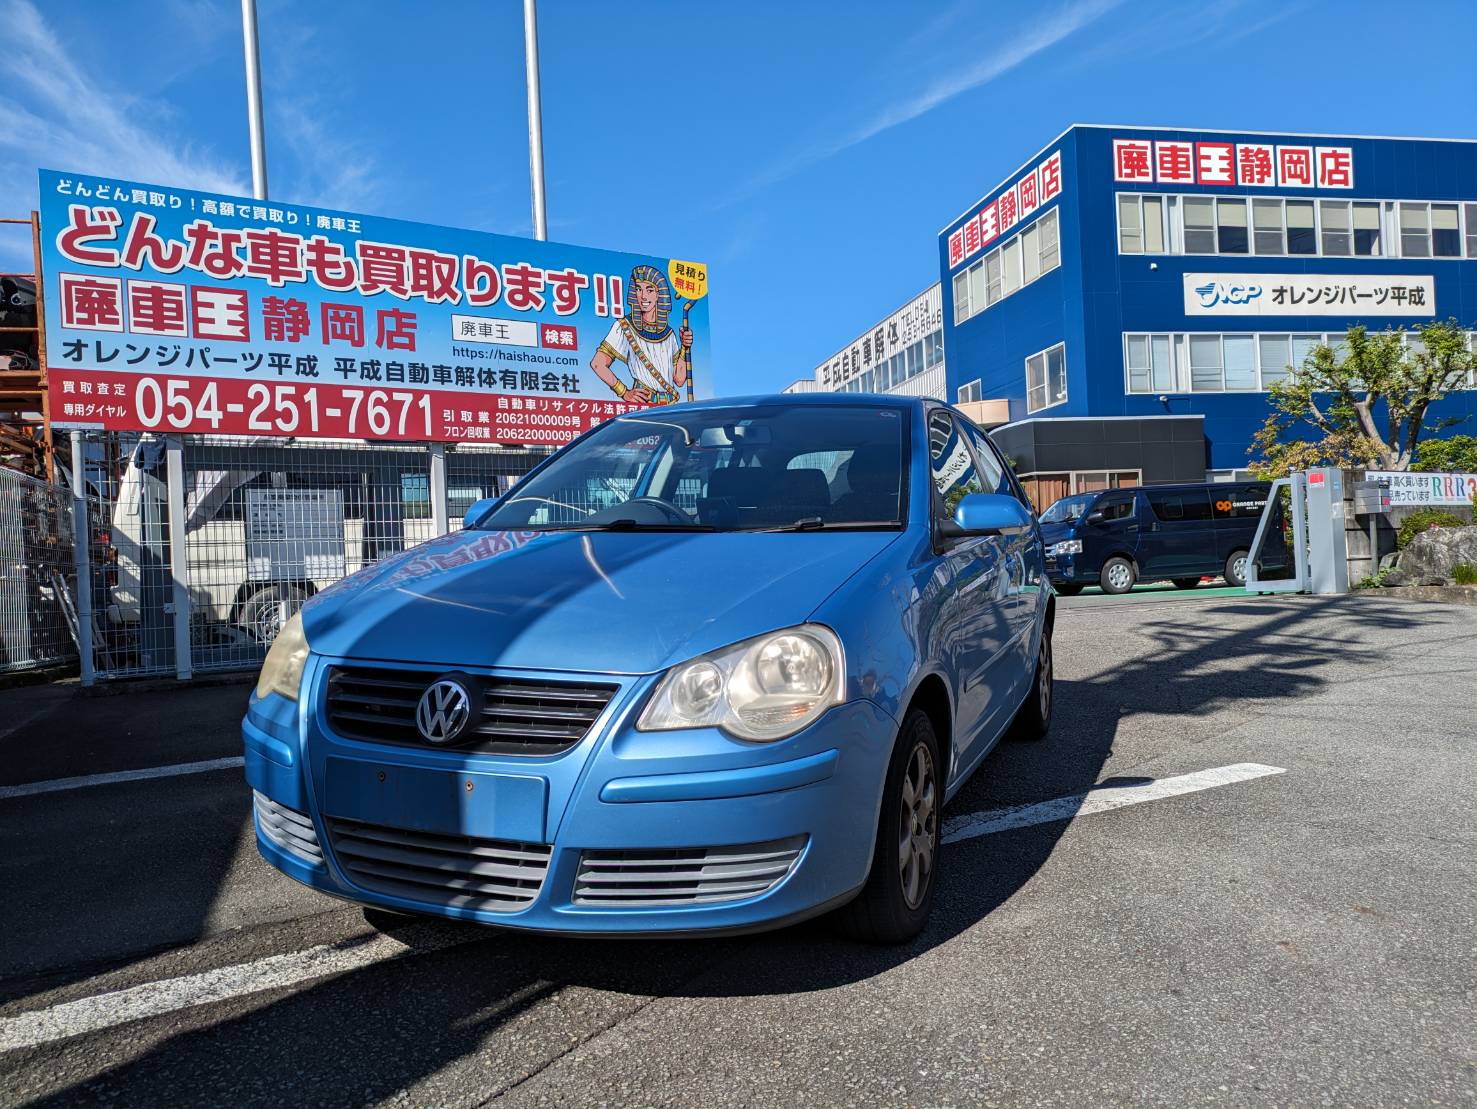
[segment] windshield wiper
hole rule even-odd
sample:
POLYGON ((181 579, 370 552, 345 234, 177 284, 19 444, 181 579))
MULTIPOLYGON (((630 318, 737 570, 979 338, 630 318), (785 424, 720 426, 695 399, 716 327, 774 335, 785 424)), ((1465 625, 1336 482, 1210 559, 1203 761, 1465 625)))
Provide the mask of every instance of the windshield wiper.
POLYGON ((900 526, 897 520, 827 522, 820 516, 809 516, 800 518, 788 524, 771 527, 752 529, 739 529, 757 531, 765 533, 822 530, 855 530, 885 528, 896 528, 900 526))
POLYGON ((628 518, 619 518, 614 520, 598 522, 556 526, 539 529, 546 532, 579 531, 620 531, 624 532, 641 531, 665 532, 670 531, 713 531, 717 529, 710 525, 695 523, 670 522, 660 523, 644 523, 628 518))

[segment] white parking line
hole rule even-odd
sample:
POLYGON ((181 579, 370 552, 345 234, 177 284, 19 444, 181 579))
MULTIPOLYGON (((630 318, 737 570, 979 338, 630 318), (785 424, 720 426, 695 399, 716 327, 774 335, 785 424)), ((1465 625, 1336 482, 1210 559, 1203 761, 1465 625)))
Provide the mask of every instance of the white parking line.
POLYGON ((484 937, 475 930, 431 923, 412 923, 394 932, 345 940, 300 951, 266 957, 247 964, 228 966, 187 976, 153 982, 57 1005, 51 1008, 0 1019, 0 1053, 101 1030, 132 1021, 284 987, 402 957, 446 948, 484 937))
POLYGON ((1004 810, 996 810, 950 818, 944 823, 942 842, 948 843, 1050 822, 1110 811, 1128 806, 1283 773, 1283 768, 1251 763, 1241 763, 1133 785, 1100 787, 1079 794, 1004 810))
POLYGON ((241 756, 149 768, 66 778, 12 786, 0 787, 0 800, 140 780, 178 776, 242 767, 245 759, 241 756))
MULTIPOLYGON (((199 1006, 298 984, 414 954, 438 950, 484 938, 478 930, 431 923, 418 923, 364 940, 358 938, 172 979, 143 984, 0 1019, 0 1052, 25 1048, 199 1006)), ((944 822, 942 842, 954 842, 1035 825, 1093 814, 1286 772, 1279 767, 1242 763, 1124 787, 1107 786, 1041 803, 959 816, 944 822)), ((241 764, 236 760, 215 760, 221 764, 241 764)), ((165 771, 192 772, 175 768, 160 768, 165 771)), ((200 768, 213 768, 205 764, 188 764, 200 768)))

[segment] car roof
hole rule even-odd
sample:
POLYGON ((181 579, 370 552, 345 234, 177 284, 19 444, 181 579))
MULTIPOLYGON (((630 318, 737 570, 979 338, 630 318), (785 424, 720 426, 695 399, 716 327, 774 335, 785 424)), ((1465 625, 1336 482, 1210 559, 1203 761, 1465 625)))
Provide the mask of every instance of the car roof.
POLYGON ((801 407, 872 407, 896 409, 917 409, 926 403, 925 398, 907 397, 877 394, 816 392, 812 393, 784 393, 717 397, 684 403, 675 407, 685 410, 697 410, 721 408, 790 406, 801 407))

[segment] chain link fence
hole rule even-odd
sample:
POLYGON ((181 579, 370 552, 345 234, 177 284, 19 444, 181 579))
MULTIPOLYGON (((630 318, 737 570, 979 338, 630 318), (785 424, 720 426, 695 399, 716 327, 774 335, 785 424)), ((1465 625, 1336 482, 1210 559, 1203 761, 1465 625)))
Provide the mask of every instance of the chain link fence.
POLYGON ((76 612, 72 604, 75 576, 72 496, 67 490, 9 469, 0 469, 0 673, 61 664, 76 660, 76 612))
POLYGON ((255 669, 283 624, 314 594, 369 564, 461 527, 462 517, 473 502, 503 493, 551 452, 540 449, 250 439, 100 435, 84 437, 83 452, 103 476, 90 559, 93 670, 97 679, 255 669))

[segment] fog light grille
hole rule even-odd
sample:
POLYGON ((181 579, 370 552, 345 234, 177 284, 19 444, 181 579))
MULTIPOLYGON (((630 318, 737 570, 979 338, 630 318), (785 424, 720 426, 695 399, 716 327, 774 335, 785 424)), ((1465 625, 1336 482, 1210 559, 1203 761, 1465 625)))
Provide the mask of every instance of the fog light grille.
POLYGON ((572 897, 576 905, 589 906, 649 907, 717 903, 751 898, 769 891, 790 873, 804 848, 807 837, 799 836, 761 843, 708 848, 583 851, 572 897))
POLYGON ((257 823, 263 837, 282 850, 313 866, 323 866, 323 853, 310 817, 305 814, 274 801, 257 791, 253 791, 254 807, 257 823))

